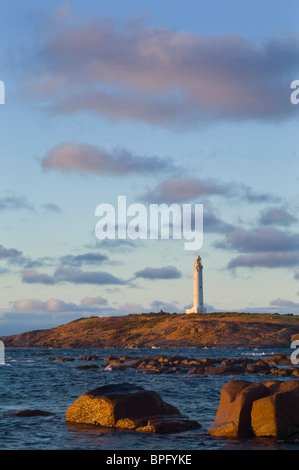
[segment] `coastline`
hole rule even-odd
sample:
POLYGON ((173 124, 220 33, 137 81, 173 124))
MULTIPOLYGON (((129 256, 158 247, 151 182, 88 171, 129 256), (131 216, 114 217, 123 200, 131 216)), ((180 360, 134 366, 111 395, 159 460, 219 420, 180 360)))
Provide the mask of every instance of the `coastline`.
POLYGON ((189 349, 194 347, 199 348, 233 349, 248 348, 289 348, 292 341, 299 338, 299 316, 288 314, 260 314, 228 312, 222 313, 191 314, 187 315, 174 313, 152 313, 105 317, 84 317, 50 329, 29 331, 13 335, 0 337, 6 348, 15 347, 30 348, 34 347, 47 348, 125 348, 129 349, 160 348, 168 349, 179 348, 189 349))

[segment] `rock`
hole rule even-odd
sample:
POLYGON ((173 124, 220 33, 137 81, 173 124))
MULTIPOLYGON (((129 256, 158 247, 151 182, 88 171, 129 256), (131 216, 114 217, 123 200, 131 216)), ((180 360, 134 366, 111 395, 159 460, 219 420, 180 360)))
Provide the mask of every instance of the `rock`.
POLYGON ((61 362, 74 361, 74 358, 70 357, 57 357, 51 356, 47 358, 48 360, 56 362, 61 362))
POLYGON ((274 365, 290 365, 290 359, 287 355, 282 353, 283 354, 275 354, 266 359, 265 359, 269 364, 274 365))
POLYGON ((95 364, 90 364, 86 365, 80 365, 76 367, 79 370, 83 370, 96 369, 100 368, 95 364))
POLYGON ((221 361, 221 364, 224 365, 239 365, 243 367, 247 366, 245 365, 254 361, 252 360, 254 359, 244 357, 240 357, 238 358, 226 358, 221 361))
POLYGON ((209 434, 217 436, 238 437, 263 436, 283 438, 291 436, 299 432, 299 380, 292 380, 284 381, 274 380, 255 383, 241 380, 238 380, 229 382, 222 387, 219 405, 214 423, 209 430, 209 434))
POLYGON ((174 374, 178 372, 181 372, 181 369, 177 367, 171 367, 169 368, 164 371, 162 371, 166 374, 174 374))
POLYGON ((244 368, 240 366, 227 365, 225 366, 207 366, 205 369, 205 374, 208 375, 230 374, 239 374, 244 373, 244 368))
POLYGON ((65 362, 74 361, 74 358, 70 357, 59 357, 53 360, 56 362, 65 362))
POLYGON ((200 360, 203 365, 210 365, 214 364, 214 360, 211 358, 203 358, 200 360))
POLYGON ((196 429, 200 427, 200 424, 196 421, 190 420, 185 416, 179 414, 175 415, 163 415, 150 417, 136 418, 126 418, 118 420, 116 424, 116 428, 135 430, 139 432, 158 433, 168 433, 179 432, 191 429, 196 429))
POLYGON ((124 370, 127 368, 134 368, 138 367, 141 362, 141 360, 140 359, 126 360, 116 359, 114 359, 110 361, 106 367, 107 370, 124 370))
POLYGON ((253 403, 251 415, 251 424, 253 432, 255 436, 267 436, 283 438, 291 436, 299 432, 299 380, 290 380, 285 382, 278 381, 269 386, 269 390, 273 392, 268 396, 257 400, 253 403))
POLYGON ((144 369, 139 369, 135 372, 146 374, 161 374, 161 369, 150 367, 148 367, 144 369))
POLYGON ((124 384, 109 385, 101 387, 88 391, 82 395, 72 404, 66 409, 66 422, 92 424, 106 427, 128 429, 132 429, 143 432, 175 432, 187 429, 193 429, 200 426, 199 423, 182 416, 177 408, 167 403, 154 391, 148 391, 139 386, 123 383, 124 384))
POLYGON ((208 375, 216 375, 223 374, 224 372, 225 367, 220 366, 216 366, 213 365, 205 367, 205 374, 208 375))
POLYGON ((138 372, 153 374, 168 373, 197 373, 209 375, 228 374, 234 375, 239 374, 273 374, 281 376, 296 375, 297 373, 292 367, 282 368, 273 364, 286 361, 286 355, 278 355, 268 358, 246 358, 242 357, 236 358, 201 358, 199 359, 181 356, 167 356, 163 355, 159 356, 137 357, 133 358, 129 356, 109 356, 104 359, 108 363, 105 370, 113 371, 114 370, 121 371, 130 368, 140 369, 138 372), (144 371, 148 368, 148 372, 144 371))
POLYGON ((292 374, 293 371, 291 369, 287 368, 281 368, 277 370, 277 375, 281 377, 286 377, 292 374))
POLYGON ((89 355, 81 357, 80 356, 80 360, 90 361, 99 360, 100 358, 99 356, 95 355, 89 355))
POLYGON ((192 429, 196 429, 200 427, 200 425, 197 421, 188 419, 188 418, 181 415, 174 415, 170 416, 160 416, 154 417, 149 419, 146 425, 135 429, 139 432, 158 433, 169 433, 180 432, 192 429))
POLYGON ((270 368, 269 364, 263 361, 259 361, 254 364, 251 364, 247 365, 246 373, 252 373, 267 374, 270 372, 270 368))
POLYGON ((26 410, 22 410, 15 412, 4 414, 2 414, 2 417, 9 416, 27 417, 40 416, 51 416, 54 414, 50 412, 37 409, 24 409, 26 410))
POLYGON ((219 405, 214 423, 209 430, 209 434, 217 436, 238 437, 246 437, 251 435, 251 413, 252 403, 256 400, 264 397, 270 394, 269 390, 263 383, 253 383, 243 380, 235 380, 227 383, 222 387, 219 405))
POLYGON ((188 370, 187 374, 199 374, 203 375, 205 372, 205 368, 203 367, 192 367, 188 370))

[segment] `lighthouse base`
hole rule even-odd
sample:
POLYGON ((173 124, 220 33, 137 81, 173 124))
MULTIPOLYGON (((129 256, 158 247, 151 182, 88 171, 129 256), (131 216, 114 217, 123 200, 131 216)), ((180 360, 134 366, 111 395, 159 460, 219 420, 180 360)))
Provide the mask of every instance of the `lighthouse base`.
POLYGON ((203 307, 197 306, 199 307, 193 307, 189 309, 186 309, 185 313, 187 314, 198 313, 206 313, 206 309, 203 307))

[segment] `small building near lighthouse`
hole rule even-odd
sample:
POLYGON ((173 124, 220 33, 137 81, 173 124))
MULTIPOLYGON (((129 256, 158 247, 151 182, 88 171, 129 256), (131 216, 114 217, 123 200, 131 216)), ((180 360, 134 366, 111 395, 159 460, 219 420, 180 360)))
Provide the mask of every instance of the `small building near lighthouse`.
POLYGON ((194 269, 194 286, 193 303, 193 307, 189 309, 186 309, 186 314, 197 313, 205 313, 206 309, 204 308, 203 295, 203 267, 201 257, 197 256, 195 260, 194 269))

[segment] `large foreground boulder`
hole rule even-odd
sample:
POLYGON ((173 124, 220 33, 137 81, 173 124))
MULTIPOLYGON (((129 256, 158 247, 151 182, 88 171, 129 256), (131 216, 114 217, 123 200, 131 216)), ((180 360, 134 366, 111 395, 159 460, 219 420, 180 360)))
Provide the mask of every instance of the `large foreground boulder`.
POLYGON ((264 436, 287 437, 299 432, 299 380, 290 380, 285 382, 272 381, 268 384, 271 394, 254 402, 252 407, 251 420, 252 429, 255 436, 264 436))
POLYGON ((292 380, 284 382, 280 381, 269 381, 254 383, 242 380, 235 380, 227 383, 222 387, 219 405, 214 423, 209 430, 209 434, 216 436, 239 437, 261 436, 282 437, 286 437, 291 436, 299 432, 299 409, 298 405, 299 395, 299 380, 292 380))
POLYGON ((141 387, 124 383, 125 384, 109 385, 90 390, 81 395, 74 403, 70 405, 66 411, 66 422, 90 424, 113 428, 128 429, 145 432, 176 432, 196 428, 200 426, 196 421, 190 420, 181 414, 177 408, 167 403, 154 391, 149 391, 145 390, 141 387))
POLYGON ((268 395, 270 393, 267 387, 261 383, 253 383, 243 380, 235 380, 227 383, 222 387, 219 405, 214 423, 209 430, 210 434, 218 436, 243 437, 250 435, 251 431, 251 413, 252 403, 258 399, 268 395))

